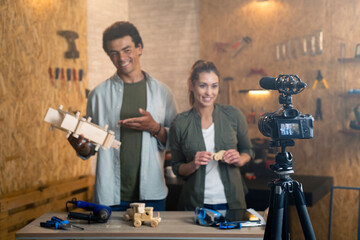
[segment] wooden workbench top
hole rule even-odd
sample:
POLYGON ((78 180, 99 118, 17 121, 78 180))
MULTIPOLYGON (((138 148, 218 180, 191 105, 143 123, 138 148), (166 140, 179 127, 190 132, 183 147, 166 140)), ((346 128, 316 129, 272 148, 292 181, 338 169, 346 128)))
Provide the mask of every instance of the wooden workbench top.
MULTIPOLYGON (((110 239, 188 239, 186 238, 196 239, 262 239, 265 227, 256 227, 227 230, 223 230, 213 227, 206 227, 195 224, 194 219, 194 212, 168 211, 160 212, 161 221, 158 227, 153 228, 148 224, 144 224, 139 228, 133 227, 132 222, 126 222, 123 218, 124 212, 113 212, 107 223, 93 223, 89 224, 85 221, 81 220, 69 220, 72 224, 83 227, 86 230, 78 230, 74 228, 67 230, 55 230, 40 227, 40 223, 51 219, 52 215, 63 219, 67 219, 67 213, 46 213, 23 228, 16 233, 16 239, 79 239, 99 239, 103 238, 110 239)), ((154 212, 154 216, 157 216, 157 212, 154 212)))

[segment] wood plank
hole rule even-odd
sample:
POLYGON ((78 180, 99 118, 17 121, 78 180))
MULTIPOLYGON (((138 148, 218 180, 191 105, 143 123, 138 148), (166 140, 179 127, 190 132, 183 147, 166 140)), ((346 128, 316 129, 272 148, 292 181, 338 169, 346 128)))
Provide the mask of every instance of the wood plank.
POLYGON ((1 212, 7 211, 30 204, 34 203, 56 196, 80 189, 89 187, 89 181, 88 177, 84 177, 77 180, 71 180, 64 182, 60 182, 47 186, 43 188, 41 187, 34 191, 25 193, 21 195, 7 198, 0 199, 0 208, 1 212))

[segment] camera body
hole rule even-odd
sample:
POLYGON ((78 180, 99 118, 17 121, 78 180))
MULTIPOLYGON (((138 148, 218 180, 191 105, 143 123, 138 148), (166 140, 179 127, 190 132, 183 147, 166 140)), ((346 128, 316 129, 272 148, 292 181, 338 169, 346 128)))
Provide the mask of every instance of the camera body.
POLYGON ((313 128, 314 118, 308 114, 304 115, 300 113, 295 109, 283 109, 277 112, 267 113, 263 114, 258 123, 258 127, 261 133, 265 136, 270 137, 274 140, 301 139, 308 139, 313 138, 313 128))
POLYGON ((279 75, 278 78, 265 77, 260 80, 260 85, 266 89, 278 90, 280 94, 278 103, 283 104, 283 107, 277 111, 263 114, 258 122, 258 127, 260 131, 264 136, 271 137, 273 141, 284 142, 286 145, 287 140, 298 139, 306 139, 313 138, 313 134, 314 118, 309 114, 302 114, 292 106, 292 99, 291 95, 301 93, 307 85, 296 75, 279 75))

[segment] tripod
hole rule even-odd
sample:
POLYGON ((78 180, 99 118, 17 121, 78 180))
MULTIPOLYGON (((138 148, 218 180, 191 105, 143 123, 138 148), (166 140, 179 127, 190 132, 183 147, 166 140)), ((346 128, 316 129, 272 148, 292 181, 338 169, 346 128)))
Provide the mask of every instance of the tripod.
POLYGON ((275 165, 271 165, 271 169, 279 175, 279 179, 275 180, 269 184, 271 188, 269 206, 269 211, 264 236, 264 240, 277 240, 281 239, 286 240, 290 239, 288 219, 288 207, 289 195, 291 194, 294 198, 297 211, 302 227, 303 232, 306 240, 311 240, 316 239, 309 216, 307 211, 305 199, 302 187, 300 183, 291 179, 289 174, 294 173, 292 165, 292 156, 290 152, 286 152, 286 146, 294 146, 294 140, 281 140, 279 141, 274 141, 273 144, 275 146, 280 144, 281 148, 281 152, 276 155, 275 161, 275 165))

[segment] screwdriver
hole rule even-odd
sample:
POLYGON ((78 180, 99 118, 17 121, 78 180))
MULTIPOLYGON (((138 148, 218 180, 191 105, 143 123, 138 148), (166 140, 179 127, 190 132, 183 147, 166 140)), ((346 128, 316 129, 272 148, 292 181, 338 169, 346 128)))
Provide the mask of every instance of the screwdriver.
POLYGON ((71 68, 67 68, 67 74, 68 88, 68 92, 71 92, 72 85, 71 84, 71 68))
POLYGON ((58 68, 59 67, 55 68, 55 86, 57 89, 58 85, 58 82, 60 73, 60 69, 58 68))
POLYGON ((51 219, 51 221, 59 223, 64 227, 67 228, 73 228, 71 227, 77 228, 83 230, 84 230, 84 228, 74 225, 70 224, 68 220, 64 220, 59 218, 55 216, 54 215, 51 219))
POLYGON ((79 75, 78 73, 79 77, 79 96, 81 99, 82 84, 83 77, 84 73, 83 69, 79 69, 79 75))

